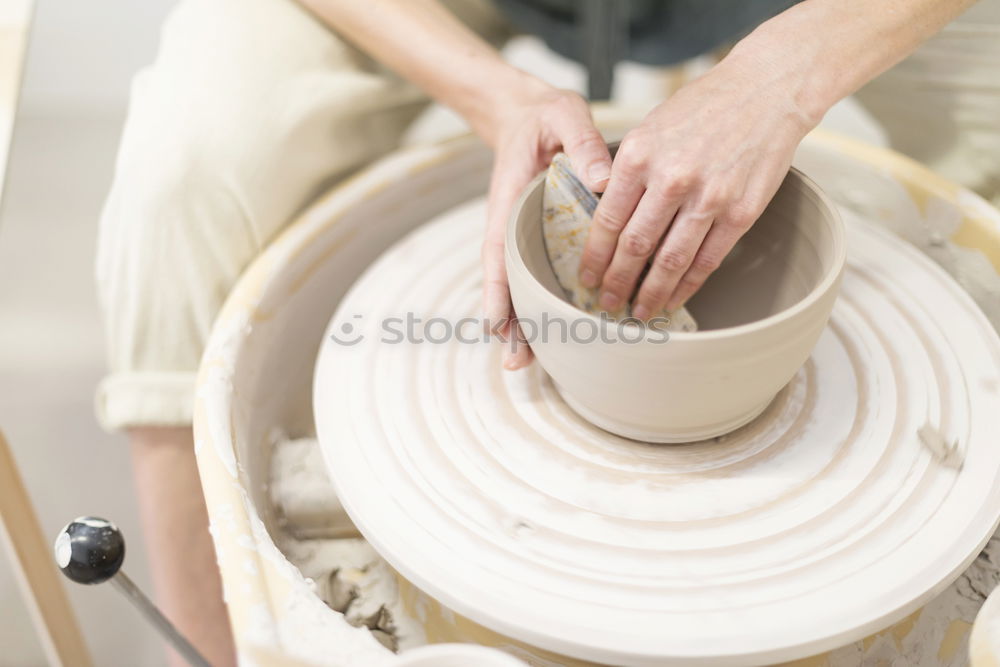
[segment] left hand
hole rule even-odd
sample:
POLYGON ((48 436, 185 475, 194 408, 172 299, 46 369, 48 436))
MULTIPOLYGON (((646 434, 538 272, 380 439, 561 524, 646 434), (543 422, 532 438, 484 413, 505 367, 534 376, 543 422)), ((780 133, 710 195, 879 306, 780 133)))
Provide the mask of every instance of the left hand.
POLYGON ((580 280, 587 288, 601 286, 600 306, 613 311, 634 295, 633 314, 647 320, 665 306, 674 311, 694 294, 761 214, 787 173, 797 144, 819 121, 803 111, 794 96, 799 87, 770 72, 765 62, 723 62, 705 75, 689 84, 652 111, 638 127, 626 134, 614 159, 610 180, 597 209, 581 262, 580 280), (651 266, 636 295, 636 283, 650 258, 651 266))
POLYGON ((514 318, 505 265, 504 244, 508 219, 519 195, 532 179, 547 168, 556 152, 564 151, 589 187, 596 191, 602 190, 611 171, 611 160, 605 141, 594 125, 587 102, 576 93, 557 89, 525 74, 519 86, 509 88, 505 99, 509 107, 496 109, 496 119, 479 132, 494 148, 495 155, 489 194, 487 227, 482 250, 484 273, 483 296, 486 320, 490 330, 505 339, 503 366, 510 371, 531 363, 532 352, 514 318))

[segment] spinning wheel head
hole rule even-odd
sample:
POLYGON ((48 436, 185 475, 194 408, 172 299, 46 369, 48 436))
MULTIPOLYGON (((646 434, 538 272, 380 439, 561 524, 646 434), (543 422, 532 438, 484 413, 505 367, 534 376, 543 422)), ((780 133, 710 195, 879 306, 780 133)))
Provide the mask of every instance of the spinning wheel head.
MULTIPOLYGON (((512 374, 501 370, 499 346, 469 338, 424 345, 417 336, 395 344, 381 324, 401 314, 459 322, 478 312, 480 279, 478 227, 467 221, 485 216, 467 204, 412 234, 375 261, 342 301, 327 333, 347 322, 362 322, 353 346, 331 338, 322 348, 316 369, 314 404, 318 437, 337 496, 360 531, 404 578, 445 607, 499 634, 559 655, 614 664, 763 664, 803 657, 892 623, 933 596, 972 559, 992 531, 1000 503, 997 392, 1000 382, 1000 340, 966 294, 925 257, 886 232, 860 221, 848 227, 851 252, 842 292, 809 360, 755 421, 721 438, 667 448, 613 436, 579 417, 538 365, 512 374), (964 466, 943 465, 920 431, 962 444, 964 466)), ((662 349, 678 351, 713 331, 673 337, 662 349)))
POLYGON ((117 574, 123 563, 125 554, 125 543, 120 530, 112 523, 104 519, 93 517, 80 517, 67 525, 60 533, 55 542, 54 549, 57 563, 63 573, 74 582, 85 584, 100 584, 117 574))

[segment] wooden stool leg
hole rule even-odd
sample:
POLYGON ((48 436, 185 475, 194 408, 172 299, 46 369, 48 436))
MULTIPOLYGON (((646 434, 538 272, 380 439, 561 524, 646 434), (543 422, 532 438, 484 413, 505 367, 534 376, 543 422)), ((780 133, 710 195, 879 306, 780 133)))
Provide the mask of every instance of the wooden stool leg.
POLYGON ((62 583, 49 542, 42 534, 35 512, 17 469, 12 453, 2 432, 0 432, 0 524, 19 582, 50 665, 89 667, 93 665, 62 583))

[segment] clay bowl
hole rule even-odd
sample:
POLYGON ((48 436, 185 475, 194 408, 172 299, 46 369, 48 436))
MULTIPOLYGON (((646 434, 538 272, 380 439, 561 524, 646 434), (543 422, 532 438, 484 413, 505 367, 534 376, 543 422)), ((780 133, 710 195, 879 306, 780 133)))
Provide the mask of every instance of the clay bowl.
POLYGON ((687 307, 699 322, 699 332, 669 334, 644 329, 635 321, 613 322, 585 313, 566 301, 547 260, 541 226, 544 174, 535 179, 522 194, 509 221, 506 242, 506 262, 514 308, 540 364, 552 378, 565 401, 585 419, 612 433, 642 441, 670 443, 700 440, 725 434, 753 420, 806 362, 831 313, 845 264, 846 244, 844 226, 833 204, 814 182, 792 168, 767 209, 687 307))

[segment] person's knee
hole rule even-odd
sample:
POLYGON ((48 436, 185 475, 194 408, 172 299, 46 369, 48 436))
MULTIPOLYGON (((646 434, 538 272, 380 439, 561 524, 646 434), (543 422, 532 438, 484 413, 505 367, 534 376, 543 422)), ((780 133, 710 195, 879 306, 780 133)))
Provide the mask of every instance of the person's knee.
POLYGON ((232 178, 236 157, 222 149, 200 145, 191 127, 161 135, 155 142, 126 135, 121 146, 117 170, 102 217, 100 249, 127 254, 137 274, 164 272, 184 275, 200 265, 203 258, 211 261, 215 271, 230 275, 258 247, 248 226, 250 212, 240 203, 240 186, 232 178))
POLYGON ((151 137, 142 126, 143 118, 130 119, 122 143, 114 180, 101 220, 98 242, 97 271, 98 289, 105 316, 112 370, 194 371, 216 313, 245 265, 259 252, 261 245, 249 217, 252 213, 241 202, 238 187, 226 176, 232 173, 232 159, 225 150, 201 149, 193 127, 179 128, 151 137))
POLYGON ((261 250, 324 185, 390 149, 426 98, 413 88, 380 72, 360 67, 349 48, 288 0, 258 0, 244 5, 233 0, 211 3, 183 2, 165 32, 157 62, 135 79, 112 187, 101 222, 98 256, 98 283, 108 323, 113 368, 154 367, 165 354, 172 368, 195 365, 214 317, 237 277, 261 250), (162 348, 175 339, 179 345, 177 353, 162 348))

